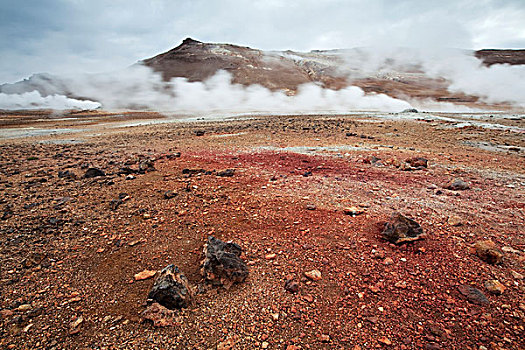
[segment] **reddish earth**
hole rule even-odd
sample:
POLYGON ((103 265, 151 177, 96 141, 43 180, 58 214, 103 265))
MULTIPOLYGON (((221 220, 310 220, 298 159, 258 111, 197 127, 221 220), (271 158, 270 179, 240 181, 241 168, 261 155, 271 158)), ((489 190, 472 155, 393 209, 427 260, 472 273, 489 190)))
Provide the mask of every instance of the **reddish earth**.
MULTIPOLYGON (((524 349, 525 307, 523 277, 525 273, 525 166, 523 133, 479 128, 448 128, 450 122, 401 121, 381 120, 371 123, 362 115, 340 116, 255 117, 247 120, 184 122, 128 128, 109 128, 93 122, 98 129, 70 134, 6 139, 0 140, 0 291, 0 343, 3 348, 26 349, 216 349, 271 349, 524 349), (208 235, 240 243, 251 272, 247 280, 227 290, 219 287, 201 288, 193 306, 180 312, 180 324, 159 329, 140 320, 153 279, 134 281, 134 275, 144 270, 158 270, 172 263, 180 268, 193 286, 203 286, 199 271, 203 245, 208 235), (428 238, 397 247, 381 238, 382 224, 398 211, 419 222, 428 238), (473 243, 490 238, 505 253, 502 265, 487 264, 474 253, 473 243), (153 158, 156 170, 129 180, 117 173, 122 166, 136 167, 139 159, 153 158), (470 302, 460 291, 467 285, 477 288, 490 300, 487 306, 470 302), (428 168, 408 172, 396 167, 415 155, 429 160, 428 168), (233 177, 218 177, 216 173, 184 175, 182 169, 235 170, 233 177), (449 191, 443 186, 458 177, 470 184, 470 190, 449 191), (484 287, 487 280, 498 280, 505 288, 502 295, 493 295, 484 287), (87 179, 81 178, 89 165, 102 169, 108 176, 87 179), (510 147, 504 152, 479 149, 474 144, 488 142, 510 147), (290 277, 300 284, 298 294, 290 294, 283 286, 290 277), (317 268, 323 277, 315 283, 304 277, 304 272, 317 268), (365 211, 356 217, 345 215, 344 208, 355 206, 365 211), (68 170, 77 175, 76 179, 58 177, 58 172, 68 170), (175 198, 164 199, 165 191, 175 191, 175 198), (460 226, 452 226, 450 217, 459 217, 460 226), (124 199, 115 209, 113 202, 121 194, 124 199), (203 136, 196 136, 195 130, 205 131, 203 136), (179 151, 181 157, 169 157, 179 151)), ((46 115, 23 117, 23 127, 72 127, 84 125, 74 119, 55 120, 46 115)), ((523 120, 503 120, 507 126, 523 127, 523 120)), ((3 119, 17 120, 16 114, 3 119)))

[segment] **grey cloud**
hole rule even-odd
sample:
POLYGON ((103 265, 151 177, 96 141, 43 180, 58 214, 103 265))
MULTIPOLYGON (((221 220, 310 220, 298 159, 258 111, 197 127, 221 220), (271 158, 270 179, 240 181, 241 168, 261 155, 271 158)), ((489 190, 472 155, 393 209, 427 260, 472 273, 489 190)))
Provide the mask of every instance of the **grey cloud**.
POLYGON ((378 0, 363 1, 347 0, 262 1, 234 0, 214 1, 195 0, 167 1, 103 0, 9 1, 0 1, 0 29, 3 34, 0 40, 0 82, 17 80, 39 72, 62 73, 109 71, 128 66, 140 59, 151 56, 176 46, 183 38, 190 36, 203 41, 234 43, 264 49, 288 49, 303 50, 365 46, 407 46, 460 47, 464 48, 503 47, 517 48, 525 46, 525 30, 522 23, 525 16, 525 3, 521 0, 452 1, 446 0, 436 2, 413 0, 396 1, 378 0))

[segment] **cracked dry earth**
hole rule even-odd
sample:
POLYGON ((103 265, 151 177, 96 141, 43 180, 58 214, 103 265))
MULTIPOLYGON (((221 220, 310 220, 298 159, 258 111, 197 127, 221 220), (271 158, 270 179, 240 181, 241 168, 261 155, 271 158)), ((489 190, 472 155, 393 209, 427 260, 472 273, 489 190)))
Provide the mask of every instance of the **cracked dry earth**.
MULTIPOLYGON (((493 130, 476 127, 447 128, 447 122, 377 120, 372 123, 359 116, 256 117, 245 120, 186 122, 105 130, 74 143, 60 142, 60 135, 1 140, 0 162, 0 347, 7 349, 231 349, 524 349, 525 178, 524 133, 510 130, 493 130), (172 263, 178 266, 198 292, 191 307, 181 310, 176 325, 157 328, 140 318, 154 279, 134 280, 134 275, 144 270, 159 270, 172 263), (209 235, 239 243, 251 272, 246 281, 228 288, 204 286, 199 272, 203 245, 209 235), (395 211, 417 221, 427 235, 426 239, 397 246, 382 239, 383 225, 395 211), (502 263, 494 266, 480 259, 472 247, 477 241, 491 239, 504 254, 502 263), (119 175, 121 167, 136 168, 140 159, 152 159, 155 170, 131 176, 119 175), (478 289, 490 301, 479 305, 460 293, 467 285, 478 289), (413 157, 428 158, 428 168, 407 171, 404 160, 413 157), (470 185, 469 189, 455 192, 444 187, 458 177, 470 185), (504 289, 501 295, 492 294, 485 285, 488 280, 498 280, 504 289), (106 177, 82 178, 89 166, 104 170, 106 177), (322 274, 319 281, 308 280, 303 273, 317 268, 322 274), (298 293, 290 293, 283 288, 289 278, 298 283, 298 293), (488 142, 509 146, 504 150, 475 147, 488 142), (234 169, 233 176, 217 176, 224 169, 234 169)), ((523 121, 507 122, 523 128, 523 121)))

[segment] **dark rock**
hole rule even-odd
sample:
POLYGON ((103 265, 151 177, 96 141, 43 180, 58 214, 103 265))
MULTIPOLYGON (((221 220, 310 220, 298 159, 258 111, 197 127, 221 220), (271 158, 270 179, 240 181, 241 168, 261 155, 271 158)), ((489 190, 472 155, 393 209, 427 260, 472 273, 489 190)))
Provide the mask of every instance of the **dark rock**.
POLYGON ((171 153, 166 155, 166 158, 169 159, 177 158, 181 157, 181 153, 179 152, 174 152, 176 153, 171 153))
POLYGON ((395 244, 401 244, 401 243, 413 241, 421 239, 425 237, 425 235, 422 229, 418 223, 413 220, 406 217, 399 213, 395 213, 392 217, 389 222, 386 223, 383 232, 382 231, 383 238, 395 244))
POLYGON ((504 254, 501 250, 499 250, 494 242, 490 240, 483 241, 479 241, 475 243, 474 247, 478 256, 484 261, 490 264, 499 264, 502 262, 504 254))
POLYGON ((299 285, 297 282, 290 279, 286 281, 284 286, 285 290, 291 293, 297 293, 299 290, 299 285))
POLYGON ((470 188, 469 184, 460 179, 456 179, 446 184, 445 188, 447 189, 456 191, 461 190, 466 190, 470 188))
POLYGON ((347 132, 346 135, 348 137, 355 137, 359 135, 356 133, 351 132, 347 132))
POLYGON ((156 279, 152 288, 148 296, 148 298, 171 310, 185 308, 189 306, 192 300, 193 295, 187 279, 181 271, 174 265, 167 265, 160 273, 156 279))
POLYGON ((64 170, 66 171, 59 171, 58 174, 58 178, 76 179, 77 178, 76 174, 68 170, 64 170))
POLYGON ((137 173, 137 170, 135 170, 129 167, 123 167, 119 170, 118 174, 123 175, 128 175, 137 173))
POLYGON ((203 174, 207 173, 208 172, 204 169, 190 169, 186 168, 182 170, 182 174, 190 175, 203 174))
POLYGON ((458 287, 459 292, 469 301, 469 302, 481 305, 484 305, 489 304, 489 301, 485 295, 478 289, 468 285, 462 285, 458 287))
POLYGON ((231 242, 224 242, 214 237, 210 236, 204 246, 204 258, 202 265, 201 272, 205 279, 215 285, 222 285, 228 288, 235 283, 243 282, 248 275, 248 267, 240 257, 242 252, 241 248, 238 244, 231 242))
POLYGON ((106 175, 105 172, 100 169, 91 167, 93 168, 89 168, 84 175, 84 178, 90 178, 101 177, 106 175))
POLYGON ((138 172, 142 174, 146 173, 147 172, 155 171, 156 170, 154 166, 154 161, 150 159, 144 159, 139 161, 139 168, 138 172))
POLYGON ((307 172, 303 173, 303 177, 307 177, 312 176, 312 172, 310 171, 305 171, 307 172))
POLYGON ((195 130, 195 135, 198 136, 203 136, 205 135, 205 131, 203 130, 197 130, 196 132, 195 130))
POLYGON ((406 109, 401 112, 402 113, 419 113, 417 109, 411 108, 407 109, 406 109))
POLYGON ((235 171, 234 169, 227 169, 220 171, 215 175, 222 177, 232 177, 234 175, 235 171))
POLYGON ((115 199, 117 200, 111 200, 109 204, 110 209, 114 211, 118 209, 118 207, 124 202, 120 199, 115 199))
POLYGON ((164 193, 164 198, 166 199, 170 199, 176 197, 178 194, 172 190, 169 190, 164 193))

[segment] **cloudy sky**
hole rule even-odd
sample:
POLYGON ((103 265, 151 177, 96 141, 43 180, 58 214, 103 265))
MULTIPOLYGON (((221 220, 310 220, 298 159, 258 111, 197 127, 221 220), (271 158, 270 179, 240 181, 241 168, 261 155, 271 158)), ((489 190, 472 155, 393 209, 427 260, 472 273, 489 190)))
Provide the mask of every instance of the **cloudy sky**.
POLYGON ((318 49, 389 45, 393 46, 475 48, 525 48, 525 0, 398 0, 297 0, 174 0, 170 1, 156 0, 145 1, 125 0, 0 0, 0 83, 15 81, 38 72, 63 73, 108 71, 128 66, 141 59, 153 56, 176 46, 187 36, 206 42, 227 42, 263 49, 290 49, 303 51, 318 49))

